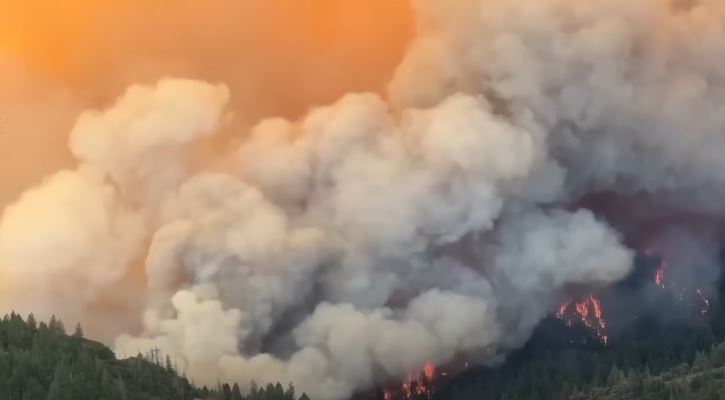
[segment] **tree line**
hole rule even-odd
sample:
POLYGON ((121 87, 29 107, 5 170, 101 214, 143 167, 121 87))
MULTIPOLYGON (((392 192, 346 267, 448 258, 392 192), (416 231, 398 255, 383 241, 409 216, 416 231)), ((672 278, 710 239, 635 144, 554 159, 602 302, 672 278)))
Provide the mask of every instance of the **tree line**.
POLYGON ((16 313, 11 313, 0 319, 0 400, 233 400, 310 400, 306 394, 297 395, 294 385, 290 383, 285 389, 279 382, 260 387, 253 383, 252 390, 243 394, 237 384, 220 384, 213 388, 197 387, 177 372, 168 356, 162 357, 159 350, 153 350, 146 354, 119 360, 110 349, 100 343, 84 338, 82 327, 77 324, 72 334, 68 335, 62 321, 54 317, 47 322, 38 322, 32 314, 25 318, 16 313))

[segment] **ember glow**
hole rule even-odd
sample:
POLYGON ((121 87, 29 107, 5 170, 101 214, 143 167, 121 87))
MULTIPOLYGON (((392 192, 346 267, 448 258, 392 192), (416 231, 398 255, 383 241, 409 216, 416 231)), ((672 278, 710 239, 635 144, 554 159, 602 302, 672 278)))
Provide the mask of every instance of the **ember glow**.
MULTIPOLYGON (((706 296, 702 288, 698 287, 693 288, 691 280, 684 282, 679 282, 670 271, 673 264, 669 262, 663 253, 650 247, 645 250, 644 254, 657 260, 657 267, 654 273, 653 281, 657 287, 671 291, 674 298, 681 302, 688 301, 692 302, 694 307, 698 309, 700 314, 705 315, 709 312, 711 303, 710 299, 706 296)), ((692 268, 693 266, 686 263, 683 265, 679 265, 678 268, 692 268)))
POLYGON ((658 267, 655 274, 655 281, 656 285, 662 288, 666 287, 665 286, 664 283, 664 274, 666 265, 667 264, 663 261, 658 267))
POLYGON ((654 274, 654 283, 659 287, 665 289, 665 273, 668 268, 668 264, 666 259, 657 252, 657 250, 652 247, 647 247, 643 253, 648 257, 655 258, 658 260, 657 267, 654 274))
POLYGON ((710 300, 703 294, 701 289, 697 289, 696 292, 700 298, 702 302, 702 306, 700 310, 701 314, 705 315, 709 312, 710 306, 710 300))

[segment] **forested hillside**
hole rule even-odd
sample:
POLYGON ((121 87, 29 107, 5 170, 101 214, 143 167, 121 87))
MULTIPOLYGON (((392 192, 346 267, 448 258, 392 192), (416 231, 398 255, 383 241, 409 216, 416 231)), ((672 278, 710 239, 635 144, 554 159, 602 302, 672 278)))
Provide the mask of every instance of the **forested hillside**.
POLYGON ((723 332, 713 325, 722 318, 718 317, 695 325, 667 324, 658 325, 656 321, 644 320, 625 336, 605 347, 581 327, 567 327, 553 317, 544 322, 527 346, 511 355, 505 364, 491 368, 474 368, 458 376, 439 382, 433 398, 439 400, 557 400, 566 399, 576 392, 588 392, 608 384, 612 370, 621 371, 626 377, 640 374, 659 375, 679 366, 693 363, 699 352, 706 352, 713 347, 722 349, 723 332))
POLYGON ((576 392, 570 396, 569 400, 631 400, 639 399, 646 400, 714 400, 725 399, 725 342, 704 352, 698 352, 692 364, 683 363, 668 371, 653 377, 648 368, 641 372, 631 371, 625 374, 620 368, 612 367, 605 386, 584 392, 576 392))
MULTIPOLYGON (((402 400, 471 400, 475 399, 498 400, 704 400, 725 399, 725 311, 717 304, 713 304, 712 315, 689 324, 676 323, 664 324, 645 319, 609 346, 603 346, 582 327, 570 327, 553 318, 545 320, 526 347, 513 354, 505 364, 496 368, 474 368, 459 375, 439 379, 430 392, 393 393, 385 399, 402 400)), ((54 318, 47 323, 38 321, 31 315, 26 319, 13 313, 0 320, 0 400, 195 400, 310 400, 305 394, 297 395, 293 385, 270 384, 243 395, 238 385, 220 384, 213 388, 198 387, 177 372, 171 360, 157 351, 123 360, 116 359, 112 351, 102 344, 84 338, 81 326, 76 326, 72 335, 67 335, 62 322, 54 318)), ((378 398, 366 394, 365 399, 378 398)))
MULTIPOLYGON (((475 367, 461 374, 451 374, 447 377, 438 377, 432 397, 437 400, 470 400, 477 399, 496 400, 627 399, 639 399, 646 395, 648 399, 725 399, 721 377, 725 350, 725 309, 722 302, 725 297, 725 285, 722 281, 711 299, 706 313, 686 314, 687 306, 674 297, 669 304, 666 299, 658 299, 659 308, 669 315, 680 315, 676 318, 663 318, 662 312, 658 315, 632 315, 624 328, 611 336, 608 344, 604 345, 583 325, 568 326, 558 318, 550 317, 542 322, 526 346, 510 355, 502 365, 491 367, 475 367), (644 386, 639 386, 640 379, 644 386)), ((624 304, 625 308, 637 310, 635 306, 624 304)), ((625 315, 620 309, 617 314, 625 315)))
MULTIPOLYGON (((102 344, 84 338, 79 324, 72 335, 67 335, 63 323, 54 317, 47 323, 38 321, 31 315, 26 319, 12 312, 0 321, 0 400, 191 400, 195 399, 214 400, 298 400, 294 387, 290 384, 286 389, 279 383, 256 389, 244 396, 237 385, 222 384, 214 388, 198 388, 177 373, 170 359, 161 355, 158 351, 123 360, 116 359, 112 351, 102 344)), ((303 393, 299 400, 310 400, 303 393)))

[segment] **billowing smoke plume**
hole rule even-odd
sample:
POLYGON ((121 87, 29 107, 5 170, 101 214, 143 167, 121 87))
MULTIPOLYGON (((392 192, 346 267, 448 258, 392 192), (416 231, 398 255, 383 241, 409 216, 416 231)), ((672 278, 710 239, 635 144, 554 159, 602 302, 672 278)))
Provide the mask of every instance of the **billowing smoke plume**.
MULTIPOLYGON (((720 108, 725 92, 721 53, 725 48, 725 8, 719 1, 529 0, 413 1, 420 29, 390 85, 389 95, 349 94, 328 106, 318 107, 298 119, 266 118, 239 136, 241 142, 217 157, 199 149, 229 124, 234 93, 222 85, 168 78, 154 85, 133 86, 110 108, 82 113, 70 135, 70 147, 79 167, 54 174, 6 209, 0 224, 0 272, 12 285, 11 307, 41 307, 50 312, 58 301, 73 305, 74 314, 105 315, 115 292, 144 283, 142 328, 130 327, 114 340, 118 355, 132 355, 158 346, 198 383, 290 381, 315 398, 334 400, 421 368, 426 362, 444 363, 462 354, 485 361, 523 344, 539 321, 559 300, 569 286, 603 286, 627 276, 634 258, 620 234, 593 213, 573 206, 584 193, 605 192, 628 195, 644 192, 670 206, 714 214, 722 193, 725 115, 720 108), (145 278, 135 277, 133 265, 144 264, 145 278)), ((139 305, 126 305, 118 314, 136 315, 139 305)))
POLYGON ((721 133, 725 120, 722 109, 725 78, 719 53, 725 45, 725 6, 717 0, 574 1, 550 0, 530 4, 519 1, 460 1, 445 5, 434 0, 422 0, 413 2, 427 28, 413 44, 392 84, 393 98, 402 106, 434 104, 442 96, 458 92, 484 93, 501 101, 508 112, 531 112, 549 135, 550 153, 566 167, 570 190, 579 193, 595 190, 642 191, 682 195, 686 192, 689 205, 719 207, 723 180, 722 150, 725 143, 721 133))
MULTIPOLYGON (((442 363, 463 352, 486 351, 494 354, 502 347, 519 345, 568 282, 608 282, 626 274, 632 257, 619 243, 617 235, 587 212, 541 212, 532 207, 539 202, 552 200, 561 187, 561 171, 547 158, 544 133, 529 119, 518 123, 494 114, 485 98, 455 94, 429 109, 411 109, 394 116, 383 101, 375 95, 348 95, 332 106, 316 109, 300 121, 270 120, 260 123, 233 157, 234 171, 193 174, 160 207, 159 226, 152 240, 146 264, 150 295, 143 337, 120 336, 116 350, 129 354, 156 346, 170 353, 190 375, 207 384, 220 379, 247 384, 253 380, 297 381, 304 390, 323 398, 342 398, 385 377, 401 376, 429 362, 442 363), (468 239, 483 251, 467 259, 455 247, 468 239), (542 169, 556 175, 544 191, 532 178, 542 169), (504 315, 520 315, 531 303, 539 309, 511 322, 504 315), (491 231, 495 239, 487 241, 474 236, 491 231), (511 220, 497 231, 496 220, 511 220), (521 332, 518 339, 511 342, 511 331, 521 332), (511 309, 503 315, 502 298, 511 309), (508 201, 515 205, 505 217, 508 201)), ((164 81, 156 92, 174 84, 181 87, 189 82, 164 81)), ((128 94, 117 107, 130 105, 128 94)), ((177 109, 174 104, 159 109, 177 109)), ((180 97, 167 97, 176 103, 180 97)))

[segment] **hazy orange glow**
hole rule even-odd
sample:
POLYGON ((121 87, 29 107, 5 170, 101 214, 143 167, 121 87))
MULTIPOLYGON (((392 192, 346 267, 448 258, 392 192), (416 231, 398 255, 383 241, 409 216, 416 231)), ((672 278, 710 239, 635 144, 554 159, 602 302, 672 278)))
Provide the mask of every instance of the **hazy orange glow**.
MULTIPOLYGON (((14 55, 22 60, 90 93, 116 96, 122 87, 137 80, 152 80, 164 75, 186 75, 231 83, 246 92, 253 87, 258 100, 287 103, 288 111, 298 112, 311 102, 328 102, 348 90, 377 90, 385 83, 401 56, 412 32, 410 9, 406 0, 319 0, 244 2, 229 0, 130 1, 126 2, 103 0, 34 1, 0 0, 0 51, 14 55)), ((263 108, 267 113, 276 111, 274 105, 266 104, 263 108)))
MULTIPOLYGON (((186 77, 226 83, 230 86, 237 124, 251 124, 263 116, 280 115, 295 117, 313 105, 329 103, 348 91, 380 91, 388 81, 405 50, 414 30, 408 0, 267 0, 263 1, 201 0, 116 1, 112 0, 0 0, 0 154, 4 161, 0 173, 0 207, 15 199, 21 190, 37 182, 42 175, 73 164, 64 146, 67 134, 79 110, 106 105, 132 83, 151 83, 165 76, 186 77)), ((224 136, 239 135, 238 130, 224 136)))
POLYGON ((30 66, 65 75, 70 74, 73 67, 71 64, 80 39, 88 35, 93 19, 93 10, 83 7, 76 1, 59 2, 45 1, 34 1, 28 2, 9 0, 1 0, 0 5, 0 51, 9 53, 20 58, 30 66))

